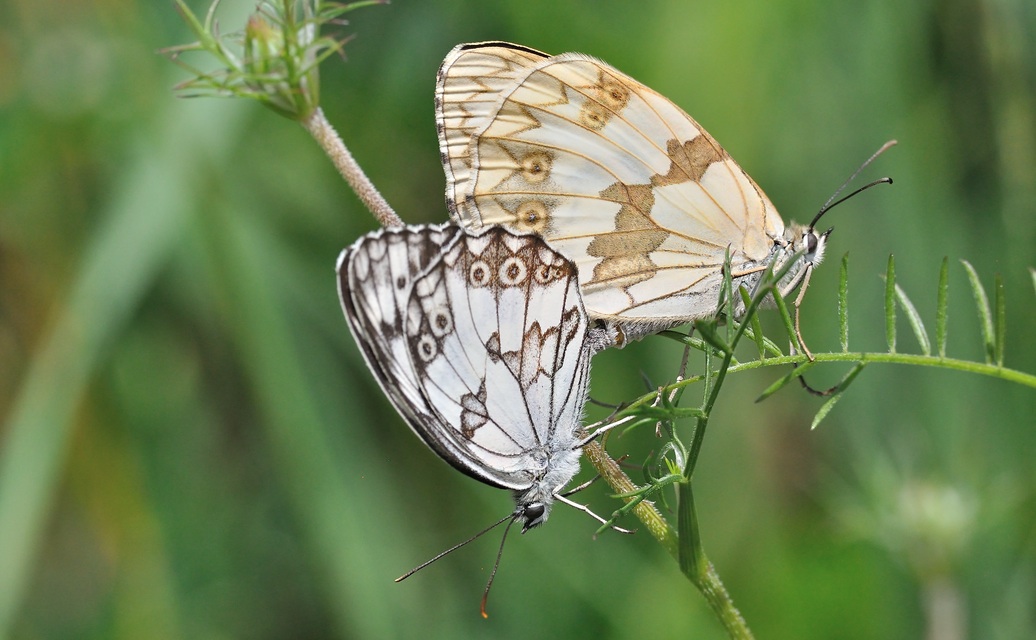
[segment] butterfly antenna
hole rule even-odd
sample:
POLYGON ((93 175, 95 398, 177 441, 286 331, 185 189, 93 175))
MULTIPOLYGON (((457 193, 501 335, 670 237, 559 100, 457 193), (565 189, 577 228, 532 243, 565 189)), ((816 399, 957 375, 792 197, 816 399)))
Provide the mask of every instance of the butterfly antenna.
POLYGON ((440 553, 399 577, 394 580, 397 584, 419 571, 445 556, 470 543, 498 526, 508 519, 514 520, 515 514, 510 514, 492 524, 469 538, 440 553))
POLYGON ((822 216, 833 207, 866 190, 879 184, 892 184, 892 179, 887 177, 876 180, 854 191, 846 196, 836 200, 836 199, 858 175, 878 157, 890 148, 898 143, 896 140, 890 140, 883 145, 856 170, 831 196, 820 209, 811 222, 809 227, 813 228, 822 216))
POLYGON ((614 411, 619 411, 623 409, 625 404, 629 403, 614 404, 594 399, 593 397, 588 397, 588 402, 596 406, 611 409, 614 411))
MULTIPOLYGON (((505 543, 510 529, 517 520, 520 513, 516 512, 503 520, 510 518, 510 521, 505 529, 498 551, 491 574, 487 583, 483 596, 481 600, 480 609, 481 614, 484 619, 488 618, 486 607, 489 593, 500 564, 505 543)), ((504 521, 501 520, 492 526, 498 525, 504 521)))

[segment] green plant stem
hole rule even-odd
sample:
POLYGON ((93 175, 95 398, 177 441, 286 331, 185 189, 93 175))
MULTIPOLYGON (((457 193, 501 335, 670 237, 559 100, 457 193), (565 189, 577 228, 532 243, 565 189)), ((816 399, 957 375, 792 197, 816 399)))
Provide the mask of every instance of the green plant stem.
MULTIPOLYGON (((874 352, 855 352, 839 353, 814 353, 814 362, 885 363, 940 368, 988 376, 1036 388, 1036 375, 990 364, 943 357, 898 353, 874 352)), ((806 363, 810 360, 804 355, 770 357, 764 360, 754 360, 750 362, 730 364, 729 373, 752 370, 765 367, 806 363)), ((704 381, 705 375, 691 376, 669 385, 668 389, 678 388, 704 381)), ((657 391, 643 396, 628 406, 627 411, 652 403, 657 396, 657 391)))
MULTIPOLYGON (((597 441, 586 444, 583 450, 584 454, 608 485, 619 494, 626 494, 634 492, 639 488, 622 470, 618 464, 597 441)), ((674 559, 678 559, 679 554, 677 534, 653 504, 646 500, 633 507, 633 513, 645 526, 650 533, 674 559)), ((634 498, 626 498, 629 503, 634 498)))
POLYGON ((678 489, 680 530, 690 537, 691 544, 684 547, 690 553, 679 558, 681 569, 702 594, 732 639, 739 640, 750 639, 754 637, 747 625, 746 621, 737 609, 714 567, 706 556, 698 534, 697 518, 694 506, 692 482, 688 479, 678 485, 678 489))
MULTIPOLYGON (((738 640, 752 639, 753 636, 744 619, 738 611, 715 569, 706 556, 699 540, 691 545, 694 550, 694 560, 688 565, 681 556, 681 547, 678 535, 651 502, 645 500, 636 505, 632 510, 635 516, 644 524, 648 531, 672 557, 680 563, 681 570, 701 593, 731 638, 738 640)), ((602 477, 617 493, 626 494, 636 491, 637 487, 599 443, 591 442, 584 447, 584 454, 602 477)), ((685 507, 691 510, 692 530, 697 533, 697 520, 693 510, 693 500, 689 481, 678 484, 682 516, 685 507)))
POLYGON ((311 115, 300 121, 302 125, 318 143, 331 160, 336 168, 368 209, 383 227, 403 227, 403 222, 376 188, 356 161, 334 128, 323 114, 322 109, 317 108, 311 115))

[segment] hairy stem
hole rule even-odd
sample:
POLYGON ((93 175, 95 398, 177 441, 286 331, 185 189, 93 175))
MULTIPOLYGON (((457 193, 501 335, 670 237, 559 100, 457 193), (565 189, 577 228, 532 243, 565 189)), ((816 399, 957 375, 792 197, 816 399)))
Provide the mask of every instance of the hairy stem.
MULTIPOLYGON (((583 447, 584 454, 601 476, 616 493, 623 494, 632 493, 639 488, 622 470, 618 464, 597 441, 592 441, 583 447)), ((677 535, 654 505, 650 502, 645 500, 636 505, 633 509, 634 514, 643 523, 654 538, 676 559, 679 555, 677 535)), ((626 498, 628 502, 634 498, 626 498)))
POLYGON ((404 224, 370 180, 356 161, 336 131, 323 114, 322 109, 318 108, 310 115, 300 122, 325 151, 339 172, 370 211, 383 227, 400 227, 404 224))

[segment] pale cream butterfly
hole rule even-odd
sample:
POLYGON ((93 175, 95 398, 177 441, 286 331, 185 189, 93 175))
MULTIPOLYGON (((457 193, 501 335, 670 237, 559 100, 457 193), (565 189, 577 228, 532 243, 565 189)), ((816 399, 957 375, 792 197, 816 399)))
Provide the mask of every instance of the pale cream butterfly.
POLYGON ((340 299, 350 329, 374 377, 406 423, 435 453, 462 472, 489 485, 510 490, 517 506, 509 518, 525 531, 546 521, 556 499, 585 510, 560 494, 578 472, 581 449, 591 437, 583 437, 581 421, 588 391, 591 355, 614 340, 614 335, 590 323, 581 300, 574 265, 533 235, 517 235, 500 227, 471 231, 449 224, 385 229, 367 234, 341 253, 337 265, 340 299))
POLYGON ((778 285, 784 295, 804 281, 822 259, 829 230, 818 234, 812 225, 785 224, 766 195, 702 127, 669 100, 602 61, 577 53, 551 56, 526 47, 500 42, 458 45, 446 57, 437 75, 436 112, 441 155, 447 178, 446 197, 452 218, 467 229, 499 224, 516 231, 537 233, 577 266, 583 300, 590 317, 610 323, 618 330, 618 344, 715 313, 727 249, 735 286, 743 284, 751 291, 769 264, 778 269, 798 253, 796 261, 778 285))

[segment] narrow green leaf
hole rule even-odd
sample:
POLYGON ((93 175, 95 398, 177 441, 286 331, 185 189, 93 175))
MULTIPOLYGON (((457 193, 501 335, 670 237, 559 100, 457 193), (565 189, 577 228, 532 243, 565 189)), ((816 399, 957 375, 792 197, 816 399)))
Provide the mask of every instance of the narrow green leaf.
POLYGON ((840 332, 840 344, 843 353, 848 351, 848 335, 849 329, 847 289, 848 291, 848 263, 849 253, 847 252, 843 255, 841 263, 838 296, 838 308, 840 332))
POLYGON ((940 358, 945 356, 947 331, 948 279, 948 257, 944 257, 940 270, 937 301, 936 320, 936 350, 940 358))
MULTIPOLYGON (((757 346, 760 361, 766 358, 766 348, 760 320, 757 313, 751 313, 750 320, 751 336, 757 346)), ((750 306, 751 300, 749 293, 744 287, 739 287, 738 292, 746 309, 750 306)))
POLYGON ((766 348, 770 353, 777 357, 784 356, 783 352, 778 345, 771 340, 765 336, 763 336, 763 341, 766 348))
POLYGON ((713 320, 695 320, 693 324, 702 339, 718 351, 725 355, 729 353, 731 349, 724 339, 717 334, 716 327, 716 322, 713 320))
POLYGON ((967 260, 961 260, 962 265, 966 269, 979 315, 987 363, 992 363, 994 359, 995 343, 992 314, 986 292, 973 266, 967 260))
POLYGON ((928 335, 921 318, 915 307, 908 297, 903 289, 897 284, 895 287, 896 296, 900 306, 904 311, 908 321, 920 345, 923 354, 927 356, 931 354, 931 347, 928 335))
POLYGON ((862 362, 858 362, 843 378, 833 389, 833 394, 830 398, 818 411, 811 425, 811 430, 816 428, 820 423, 828 414, 845 391, 865 367, 866 363, 862 362))
POLYGON ((798 342, 792 318, 790 314, 786 303, 784 299, 775 288, 772 292, 773 297, 784 325, 791 345, 794 345, 794 350, 797 351, 798 342))
POLYGON ((858 362, 843 378, 836 387, 837 392, 840 393, 844 392, 866 366, 866 362, 858 362))
POLYGON ((784 376, 778 379, 759 395, 755 400, 756 403, 763 401, 785 386, 790 381, 807 373, 816 363, 815 361, 810 362, 808 361, 794 368, 784 376))
MULTIPOLYGON (((723 278, 720 304, 717 308, 722 314, 724 303, 728 306, 726 313, 729 318, 734 318, 738 316, 735 302, 732 276, 730 264, 730 247, 728 246, 726 252, 723 271, 723 278)), ((728 322, 725 326, 725 343, 729 345, 733 337, 733 322, 728 322)), ((728 346, 726 353, 731 349, 728 346)))
POLYGON ((820 408, 812 421, 810 429, 812 430, 816 428, 820 423, 828 414, 837 402, 842 397, 842 393, 838 393, 829 398, 820 408))
POLYGON ((885 318, 887 346, 890 353, 895 353, 896 335, 896 316, 895 293, 895 268, 894 255, 890 254, 887 265, 887 269, 885 278, 886 282, 885 295, 885 318))
POLYGON ((1032 278, 1033 282, 1034 290, 1036 290, 1036 269, 1030 267, 1030 274, 1032 278))
POLYGON ((995 329, 994 360, 998 366, 1003 366, 1005 343, 1006 317, 1006 306, 1002 275, 996 272, 994 284, 994 303, 996 312, 995 319, 995 329))
POLYGON ((691 484, 689 478, 678 484, 678 518, 679 562, 682 572, 697 584, 699 579, 701 548, 701 540, 699 534, 691 484))

